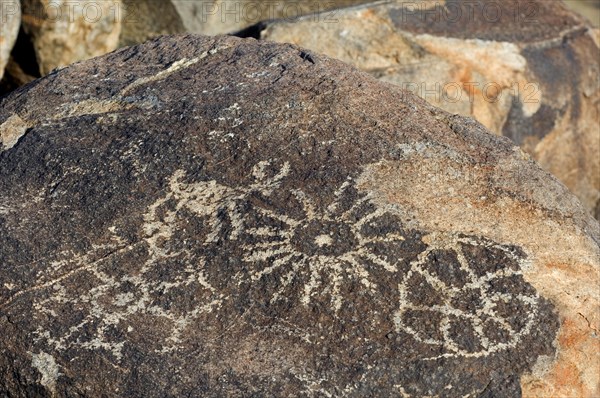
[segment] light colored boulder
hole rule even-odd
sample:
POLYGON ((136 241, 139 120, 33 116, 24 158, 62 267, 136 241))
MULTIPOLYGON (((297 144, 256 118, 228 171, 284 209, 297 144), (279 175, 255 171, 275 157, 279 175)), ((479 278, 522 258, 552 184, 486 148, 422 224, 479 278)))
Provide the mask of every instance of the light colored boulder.
POLYGON ((565 0, 564 2, 566 6, 577 12, 588 20, 592 25, 596 27, 600 27, 600 0, 565 0))
POLYGON ((181 33, 185 31, 181 17, 171 1, 167 0, 122 0, 123 8, 122 21, 122 28, 119 40, 119 47, 128 46, 142 43, 157 36, 170 34, 181 33))
POLYGON ((23 27, 33 44, 40 70, 41 76, 48 74, 52 69, 65 66, 74 62, 94 57, 115 50, 118 46, 122 25, 124 9, 120 0, 85 0, 70 2, 66 2, 51 0, 23 0, 23 27))
POLYGON ((3 0, 0 4, 0 81, 4 74, 4 70, 10 58, 10 54, 18 36, 21 19, 21 8, 18 0, 3 0))

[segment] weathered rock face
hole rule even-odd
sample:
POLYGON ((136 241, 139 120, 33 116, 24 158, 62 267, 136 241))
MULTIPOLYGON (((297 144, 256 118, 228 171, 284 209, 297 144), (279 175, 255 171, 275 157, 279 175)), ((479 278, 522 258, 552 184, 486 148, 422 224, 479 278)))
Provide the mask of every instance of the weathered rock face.
POLYGON ((0 81, 4 75, 4 71, 9 59, 10 53, 17 38, 19 30, 21 18, 20 8, 20 4, 18 0, 14 0, 10 1, 3 1, 0 5, 0 76, 0 81))
POLYGON ((0 393, 12 396, 306 396, 442 396, 446 397, 591 396, 598 393, 599 226, 570 193, 505 138, 489 134, 477 122, 436 109, 414 95, 372 78, 340 62, 287 45, 226 37, 177 36, 153 41, 60 70, 1 100, 0 112, 0 393))
POLYGON ((23 27, 33 43, 41 75, 45 75, 55 68, 64 66, 74 62, 105 54, 117 48, 123 19, 120 14, 123 10, 120 0, 87 0, 67 2, 57 2, 50 0, 22 0, 23 27))
POLYGON ((265 24, 259 34, 262 39, 297 44, 353 64, 379 78, 407 88, 447 111, 473 117, 496 133, 510 137, 571 189, 593 214, 600 218, 600 118, 598 105, 600 101, 599 31, 589 28, 581 18, 569 11, 558 1, 521 1, 513 2, 449 0, 445 2, 387 2, 337 11, 335 23, 325 23, 326 14, 302 18, 295 21, 277 21, 265 24))
POLYGON ((186 31, 194 33, 212 35, 232 33, 262 21, 274 19, 294 20, 299 16, 327 11, 330 19, 334 18, 337 11, 330 11, 335 9, 368 2, 370 0, 347 0, 315 1, 281 0, 277 1, 267 0, 212 0, 208 1, 198 0, 171 0, 181 15, 186 31))

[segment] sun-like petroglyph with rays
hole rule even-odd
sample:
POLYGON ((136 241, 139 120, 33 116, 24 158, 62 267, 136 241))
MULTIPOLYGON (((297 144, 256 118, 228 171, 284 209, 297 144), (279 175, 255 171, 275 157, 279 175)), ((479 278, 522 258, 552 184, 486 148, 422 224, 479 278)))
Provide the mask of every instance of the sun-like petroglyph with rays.
MULTIPOLYGON (((302 290, 301 303, 305 305, 310 303, 313 296, 327 294, 334 311, 339 311, 344 299, 340 292, 341 284, 348 279, 358 280, 364 289, 374 293, 377 287, 370 278, 368 266, 378 267, 388 272, 397 272, 396 264, 399 259, 381 255, 371 248, 378 245, 400 243, 405 239, 398 220, 386 210, 376 208, 365 194, 359 195, 350 177, 334 193, 334 200, 323 208, 318 208, 311 197, 299 189, 291 190, 288 200, 296 202, 297 214, 287 214, 279 209, 272 209, 259 203, 246 213, 244 220, 253 226, 243 229, 250 242, 243 245, 244 253, 243 260, 251 265, 254 271, 251 276, 253 280, 259 280, 278 270, 284 270, 278 290, 273 294, 272 301, 286 296, 286 288, 296 279, 305 276, 307 281, 302 290), (347 200, 352 197, 358 197, 354 202, 347 200), (387 229, 376 229, 383 225, 387 229)), ((283 176, 290 167, 286 164, 282 170, 283 176)), ((271 192, 264 190, 263 194, 268 197, 271 192)), ((257 172, 257 178, 263 176, 263 172, 257 172)), ((266 187, 272 187, 271 180, 266 187)))

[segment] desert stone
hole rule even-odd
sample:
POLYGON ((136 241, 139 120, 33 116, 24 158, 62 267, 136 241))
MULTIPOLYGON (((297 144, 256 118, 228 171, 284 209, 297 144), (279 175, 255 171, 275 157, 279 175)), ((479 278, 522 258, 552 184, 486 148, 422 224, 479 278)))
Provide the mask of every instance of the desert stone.
POLYGON ((176 7, 183 21, 186 31, 194 33, 211 35, 232 33, 265 20, 280 19, 291 21, 296 19, 300 16, 308 14, 317 14, 326 10, 330 22, 334 20, 339 8, 345 7, 368 2, 370 0, 333 0, 329 1, 317 0, 257 0, 212 0, 208 1, 198 0, 171 0, 172 4, 176 7))
MULTIPOLYGON (((161 35, 185 32, 179 13, 170 1, 134 0, 124 0, 76 1, 58 2, 51 0, 23 0, 23 25, 27 39, 21 43, 18 50, 21 55, 31 51, 37 67, 36 76, 44 76, 55 68, 63 67, 72 63, 108 53, 120 47, 141 43, 149 39, 161 35)), ((18 77, 23 74, 19 69, 19 62, 13 62, 13 79, 5 90, 10 90, 28 81, 18 77)))
POLYGON ((592 214, 600 219, 600 117, 598 107, 600 100, 600 30, 592 28, 579 16, 565 8, 560 1, 531 0, 500 2, 489 0, 465 1, 449 0, 426 2, 382 2, 340 10, 336 14, 336 23, 325 23, 326 14, 300 18, 293 21, 275 21, 258 26, 246 33, 268 40, 294 43, 348 62, 383 80, 397 84, 416 93, 433 104, 451 112, 475 118, 492 131, 509 137, 535 158, 545 169, 553 173, 576 194, 592 214))
POLYGON ((23 28, 33 44, 34 49, 41 75, 45 75, 55 68, 62 67, 74 62, 105 54, 117 48, 123 20, 122 13, 124 9, 120 0, 87 0, 66 2, 50 0, 22 0, 23 28))
POLYGON ((600 27, 600 1, 594 0, 564 0, 565 5, 578 13, 583 16, 596 28, 600 27))
POLYGON ((305 396, 504 397, 595 396, 599 391, 599 226, 572 194, 505 137, 493 135, 474 120, 446 113, 399 87, 379 81, 341 62, 294 46, 244 38, 189 36, 165 37, 61 69, 0 101, 0 396, 162 397, 167 396, 305 396))
MULTIPOLYGON (((54 69, 96 56, 103 55, 120 47, 137 44, 161 35, 189 32, 213 35, 227 33, 232 33, 264 20, 279 18, 293 20, 302 15, 330 10, 328 15, 331 20, 338 11, 330 9, 363 3, 368 0, 304 1, 212 1, 178 0, 157 1, 153 0, 90 0, 61 2, 53 0, 23 0, 23 26, 28 39, 32 44, 39 70, 39 75, 44 76, 54 69)), ((10 26, 16 26, 15 37, 19 26, 18 13, 12 12, 12 7, 19 11, 18 0, 3 0, 3 13, 17 21, 10 26)), ((3 46, 7 61, 11 46, 3 46)), ((24 79, 14 79, 9 88, 19 84, 24 79)), ((23 45, 19 52, 30 50, 23 45)))
POLYGON ((4 70, 8 62, 12 48, 16 41, 19 30, 21 19, 21 10, 19 0, 3 0, 0 4, 0 81, 4 74, 4 70))

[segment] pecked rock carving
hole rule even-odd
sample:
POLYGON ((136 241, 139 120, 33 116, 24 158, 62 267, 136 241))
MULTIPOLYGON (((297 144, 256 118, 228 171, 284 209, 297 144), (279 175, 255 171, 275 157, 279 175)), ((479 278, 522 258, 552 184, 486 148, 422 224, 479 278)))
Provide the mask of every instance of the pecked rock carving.
MULTIPOLYGON (((514 397, 531 391, 529 380, 551 389, 560 384, 552 370, 569 363, 594 337, 566 345, 564 335, 578 325, 590 331, 596 297, 586 281, 550 268, 555 260, 593 270, 598 225, 564 188, 505 140, 488 134, 480 125, 447 114, 406 93, 318 54, 308 63, 296 47, 231 38, 167 37, 61 70, 29 86, 27 96, 12 94, 0 103, 0 126, 16 114, 28 127, 0 153, 0 369, 0 393, 15 396, 303 396, 514 397), (569 290, 587 298, 584 305, 570 302, 562 292, 567 282, 575 284, 569 290), (73 89, 79 78, 89 79, 90 71, 99 79, 73 89), (548 284, 536 274, 561 276, 548 284), (45 105, 34 106, 41 93, 45 105)), ((595 379, 581 379, 562 385, 592 391, 595 379)))
MULTIPOLYGON (((127 363, 123 353, 138 317, 146 317, 146 325, 161 324, 161 333, 152 344, 156 355, 186 350, 185 337, 202 338, 198 322, 211 323, 207 317, 223 311, 241 298, 218 287, 228 270, 213 273, 219 266, 214 257, 203 254, 221 249, 224 254, 236 252, 232 245, 240 248, 241 262, 227 277, 254 295, 260 290, 268 307, 290 306, 307 312, 319 305, 338 324, 351 314, 358 316, 350 286, 364 301, 382 310, 361 315, 378 326, 390 322, 382 317, 393 313, 392 335, 397 334, 407 346, 420 349, 416 362, 443 361, 444 382, 466 376, 454 373, 452 361, 484 360, 491 371, 518 357, 523 363, 533 363, 538 355, 553 355, 552 343, 558 326, 552 306, 523 279, 521 268, 526 256, 519 250, 472 237, 433 236, 429 245, 422 232, 406 230, 393 207, 381 209, 369 201, 368 195, 359 192, 351 175, 333 194, 333 201, 320 206, 300 189, 294 188, 289 161, 276 168, 268 161, 254 165, 250 185, 233 187, 218 184, 215 180, 183 183, 185 173, 178 169, 170 179, 166 194, 148 207, 138 231, 145 238, 133 245, 126 244, 114 227, 110 227, 111 241, 77 257, 67 251, 49 264, 49 280, 34 287, 44 298, 33 301, 33 316, 41 320, 32 334, 34 346, 51 348, 55 356, 82 351, 101 351, 120 367, 127 363), (70 325, 59 314, 78 308, 79 314, 70 325), (75 294, 69 283, 74 279, 90 286, 75 294), (193 234, 186 234, 184 223, 197 224, 193 234), (59 321, 64 326, 55 332, 50 325, 59 321), (141 261, 127 264, 133 255, 141 261)), ((398 386, 407 394, 422 395, 448 386, 423 383, 419 372, 398 386)), ((321 332, 305 329, 301 340, 315 346, 325 337, 321 332)), ((398 349, 393 360, 400 365, 411 360, 406 349, 398 349)), ((477 385, 461 387, 461 394, 477 393, 477 385)), ((35 290, 30 289, 10 298, 3 306, 35 290)), ((349 347, 360 345, 360 339, 346 337, 349 347)), ((33 364, 52 357, 42 351, 33 364)), ((306 314, 307 320, 317 321, 314 314, 306 314)), ((48 376, 42 376, 42 385, 48 384, 48 376)), ((59 376, 55 363, 53 374, 59 376)))

